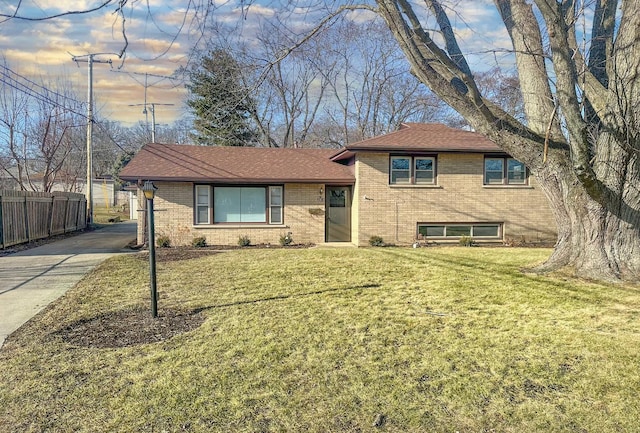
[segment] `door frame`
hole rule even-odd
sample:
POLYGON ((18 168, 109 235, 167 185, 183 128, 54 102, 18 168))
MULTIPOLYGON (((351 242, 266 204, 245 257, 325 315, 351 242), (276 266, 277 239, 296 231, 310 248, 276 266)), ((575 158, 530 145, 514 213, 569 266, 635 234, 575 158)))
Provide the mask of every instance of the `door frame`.
POLYGON ((351 242, 352 234, 352 185, 326 185, 325 190, 325 242, 351 242), (341 224, 336 226, 337 228, 342 227, 342 230, 337 230, 342 233, 344 236, 339 237, 339 239, 335 239, 336 232, 331 230, 331 217, 332 213, 330 204, 331 192, 336 190, 344 190, 346 195, 345 200, 345 212, 346 224, 341 224))

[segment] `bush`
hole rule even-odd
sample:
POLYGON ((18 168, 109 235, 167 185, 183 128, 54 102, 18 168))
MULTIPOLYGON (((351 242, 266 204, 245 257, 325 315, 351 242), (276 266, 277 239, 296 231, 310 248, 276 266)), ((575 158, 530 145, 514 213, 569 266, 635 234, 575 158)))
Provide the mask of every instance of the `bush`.
POLYGON ((156 245, 160 248, 167 248, 171 246, 171 242, 169 237, 167 236, 162 235, 157 237, 156 241, 156 245))
POLYGON ((244 247, 248 246, 252 243, 251 242, 248 236, 244 235, 239 237, 238 242, 237 242, 239 246, 244 247))
POLYGON ((372 246, 377 247, 381 247, 385 246, 385 243, 382 237, 378 236, 372 236, 369 240, 369 244, 372 246))
POLYGON ((288 234, 284 234, 280 236, 279 242, 281 246, 287 246, 291 245, 293 241, 291 232, 286 233, 288 234))
POLYGON ((459 245, 462 246, 466 247, 470 247, 475 245, 475 243, 472 237, 468 236, 462 236, 459 241, 459 245))
POLYGON ((199 236, 201 237, 197 237, 193 238, 192 242, 192 246, 196 248, 201 248, 206 247, 206 238, 203 236, 199 236))

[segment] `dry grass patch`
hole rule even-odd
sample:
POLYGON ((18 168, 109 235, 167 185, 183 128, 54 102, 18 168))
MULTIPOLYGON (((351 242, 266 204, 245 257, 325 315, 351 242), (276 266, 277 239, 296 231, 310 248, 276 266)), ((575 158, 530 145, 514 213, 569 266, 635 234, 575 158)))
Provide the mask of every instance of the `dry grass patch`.
POLYGON ((237 250, 180 261, 158 261, 159 312, 200 312, 202 325, 151 343, 115 348, 85 347, 62 338, 60 333, 100 317, 118 319, 125 311, 148 309, 147 262, 126 257, 111 258, 51 307, 12 336, 0 352, 0 431, 111 431, 226 432, 230 431, 393 432, 456 431, 465 432, 592 431, 602 432, 635 431, 640 413, 635 391, 640 388, 640 293, 637 287, 601 285, 559 277, 551 278, 522 274, 519 269, 543 260, 550 250, 524 249, 439 248, 419 249, 386 248, 380 249, 237 250))

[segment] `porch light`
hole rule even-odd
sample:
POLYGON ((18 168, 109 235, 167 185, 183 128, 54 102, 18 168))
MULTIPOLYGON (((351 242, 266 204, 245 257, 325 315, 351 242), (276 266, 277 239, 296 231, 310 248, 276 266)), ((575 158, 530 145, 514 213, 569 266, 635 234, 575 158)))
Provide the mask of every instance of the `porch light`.
POLYGON ((144 185, 142 188, 144 195, 147 200, 153 200, 155 195, 155 192, 158 188, 150 181, 145 181, 144 185))

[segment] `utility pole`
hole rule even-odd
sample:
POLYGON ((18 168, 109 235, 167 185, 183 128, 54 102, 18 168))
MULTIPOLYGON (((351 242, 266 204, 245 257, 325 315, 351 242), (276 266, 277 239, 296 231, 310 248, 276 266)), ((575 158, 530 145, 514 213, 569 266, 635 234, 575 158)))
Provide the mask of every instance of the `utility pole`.
POLYGON ((92 149, 93 127, 94 118, 93 113, 93 63, 107 63, 111 65, 111 60, 102 60, 94 59, 95 54, 87 54, 89 55, 77 56, 73 56, 72 59, 76 64, 79 62, 87 62, 88 66, 88 98, 87 121, 87 137, 86 141, 87 153, 87 173, 86 186, 87 208, 87 221, 88 225, 93 225, 93 183, 92 179, 93 175, 92 162, 92 149))
POLYGON ((155 143, 156 134, 156 130, 155 107, 156 105, 161 106, 172 106, 175 104, 167 103, 146 103, 146 96, 145 94, 145 102, 142 104, 129 104, 129 106, 145 106, 142 113, 146 115, 150 111, 152 116, 151 135, 151 143, 155 143), (149 106, 149 110, 147 110, 147 106, 149 106))

